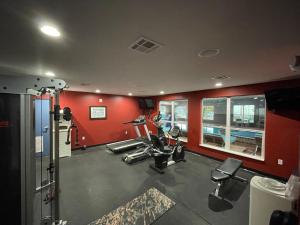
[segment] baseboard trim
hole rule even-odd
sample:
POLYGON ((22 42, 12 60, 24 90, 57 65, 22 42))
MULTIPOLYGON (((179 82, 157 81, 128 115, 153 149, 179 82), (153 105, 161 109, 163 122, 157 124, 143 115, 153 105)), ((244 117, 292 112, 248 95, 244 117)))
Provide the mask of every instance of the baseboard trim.
MULTIPOLYGON (((92 148, 92 147, 96 147, 109 144, 113 142, 106 142, 108 143, 104 143, 92 145, 86 146, 85 149, 92 148)), ((70 150, 74 151, 79 150, 83 150, 83 146, 80 146, 78 147, 73 148, 70 150)))

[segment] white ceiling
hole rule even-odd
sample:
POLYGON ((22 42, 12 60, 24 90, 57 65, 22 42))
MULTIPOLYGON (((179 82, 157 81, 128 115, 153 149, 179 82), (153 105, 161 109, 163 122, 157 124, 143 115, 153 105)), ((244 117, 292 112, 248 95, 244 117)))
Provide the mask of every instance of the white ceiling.
POLYGON ((103 93, 124 94, 131 92, 135 95, 157 95, 162 89, 167 93, 181 92, 214 88, 215 81, 210 78, 217 75, 225 75, 233 77, 224 81, 224 86, 231 86, 285 79, 298 75, 290 71, 288 65, 293 62, 295 55, 300 54, 300 0, 151 0, 92 0, 88 1, 76 0, 47 1, 39 0, 21 1, 1 0, 0 21, 0 74, 42 74, 48 70, 55 72, 59 78, 66 80, 72 90, 92 92, 99 88, 103 93), (164 45, 151 53, 145 54, 134 51, 128 48, 139 36, 144 36, 164 45), (50 22, 58 26, 62 33, 62 38, 56 41, 39 33, 39 24, 44 21, 50 22), (199 51, 208 48, 221 48, 221 54, 212 58, 198 58, 199 51), (81 86, 86 82, 89 86, 81 86))

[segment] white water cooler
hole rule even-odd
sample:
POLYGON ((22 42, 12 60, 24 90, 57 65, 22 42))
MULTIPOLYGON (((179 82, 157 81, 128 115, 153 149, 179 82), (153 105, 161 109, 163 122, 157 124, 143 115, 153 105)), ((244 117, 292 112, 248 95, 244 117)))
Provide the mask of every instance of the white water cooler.
POLYGON ((249 221, 249 225, 268 225, 270 220, 271 215, 274 210, 291 211, 292 209, 294 200, 285 196, 286 186, 285 184, 270 178, 256 176, 252 178, 250 185, 250 202, 249 221))

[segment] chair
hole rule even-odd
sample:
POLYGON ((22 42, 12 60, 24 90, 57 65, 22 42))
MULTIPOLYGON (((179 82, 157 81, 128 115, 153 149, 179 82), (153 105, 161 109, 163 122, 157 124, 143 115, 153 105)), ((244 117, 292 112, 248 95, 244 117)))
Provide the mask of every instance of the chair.
POLYGON ((256 155, 258 151, 261 151, 262 139, 261 137, 255 137, 255 141, 256 145, 255 152, 254 150, 253 155, 256 155))
POLYGON ((243 122, 242 123, 242 119, 238 118, 235 120, 235 121, 237 125, 237 126, 241 127, 243 122))

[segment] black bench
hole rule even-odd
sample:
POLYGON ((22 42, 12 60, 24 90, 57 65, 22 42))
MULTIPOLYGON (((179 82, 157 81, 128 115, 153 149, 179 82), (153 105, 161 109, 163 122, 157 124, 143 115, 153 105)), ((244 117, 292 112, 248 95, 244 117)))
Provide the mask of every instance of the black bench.
POLYGON ((212 171, 211 176, 211 180, 216 183, 217 183, 217 187, 214 192, 215 197, 219 197, 219 192, 221 188, 227 180, 232 179, 230 178, 235 179, 243 182, 247 182, 247 180, 243 178, 234 175, 236 174, 236 173, 242 165, 243 162, 240 160, 232 158, 227 158, 223 163, 214 170, 212 171))

